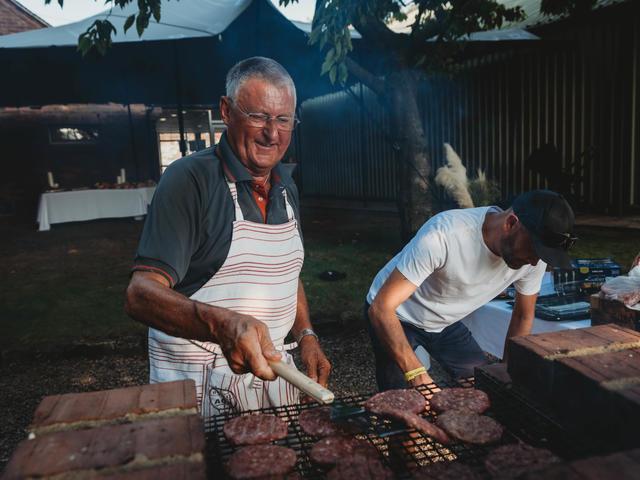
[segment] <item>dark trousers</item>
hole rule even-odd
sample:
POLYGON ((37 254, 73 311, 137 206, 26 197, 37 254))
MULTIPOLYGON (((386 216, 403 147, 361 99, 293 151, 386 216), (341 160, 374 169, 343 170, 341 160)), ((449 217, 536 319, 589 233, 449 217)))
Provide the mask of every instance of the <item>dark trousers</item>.
MULTIPOLYGON (((475 367, 486 364, 488 359, 464 324, 458 321, 438 333, 427 332, 410 324, 400 322, 409 343, 414 351, 421 345, 452 377, 457 379, 473 376, 475 367)), ((368 331, 371 338, 376 364, 376 376, 378 387, 380 391, 398 388, 404 388, 408 386, 404 378, 404 374, 387 352, 374 331, 368 315, 369 304, 365 301, 364 313, 368 331)))

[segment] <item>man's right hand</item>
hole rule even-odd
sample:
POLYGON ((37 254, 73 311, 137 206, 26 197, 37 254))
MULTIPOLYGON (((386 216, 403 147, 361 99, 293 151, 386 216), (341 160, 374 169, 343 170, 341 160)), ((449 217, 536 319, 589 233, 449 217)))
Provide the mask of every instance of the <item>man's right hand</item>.
POLYGON ((216 341, 220 346, 227 360, 232 371, 237 374, 251 372, 261 379, 270 381, 275 379, 276 375, 267 363, 271 361, 279 361, 282 355, 275 350, 270 338, 268 329, 266 325, 253 317, 229 311, 229 314, 218 320, 215 330, 216 341))

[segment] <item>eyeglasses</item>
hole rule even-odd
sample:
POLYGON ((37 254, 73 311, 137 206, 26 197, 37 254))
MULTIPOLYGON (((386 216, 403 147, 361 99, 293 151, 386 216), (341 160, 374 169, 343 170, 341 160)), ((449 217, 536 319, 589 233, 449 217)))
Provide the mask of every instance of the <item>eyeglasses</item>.
POLYGON ((551 246, 555 246, 563 248, 564 250, 568 250, 574 246, 578 239, 578 237, 570 233, 562 233, 552 232, 554 233, 549 233, 543 236, 542 240, 545 245, 551 246))
POLYGON ((241 107, 234 102, 231 98, 227 97, 230 103, 233 104, 236 109, 246 117, 248 125, 255 128, 265 128, 270 120, 275 123, 277 129, 283 131, 292 131, 300 122, 300 120, 294 116, 283 116, 285 115, 275 116, 269 115, 265 113, 249 112, 244 111, 241 107))
POLYGON ((559 244, 563 249, 568 250, 574 246, 578 239, 578 237, 569 233, 559 233, 561 234, 557 234, 562 238, 559 244))

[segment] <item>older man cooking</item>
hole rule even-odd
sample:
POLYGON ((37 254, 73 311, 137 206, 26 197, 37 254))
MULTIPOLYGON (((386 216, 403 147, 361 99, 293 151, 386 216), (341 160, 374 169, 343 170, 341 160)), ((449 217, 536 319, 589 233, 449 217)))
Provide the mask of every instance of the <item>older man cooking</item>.
POLYGON ((296 92, 292 79, 281 65, 269 58, 255 57, 238 62, 227 74, 226 95, 220 101, 221 116, 227 128, 218 145, 176 161, 165 171, 157 188, 141 237, 126 298, 126 310, 131 317, 149 326, 150 382, 160 382, 190 378, 196 382, 198 398, 204 417, 226 409, 243 410, 298 403, 298 390, 276 376, 268 363, 280 360, 292 363, 291 356, 285 352, 296 344, 284 345, 289 332, 299 344, 302 362, 309 376, 326 386, 331 368, 311 327, 306 296, 299 277, 304 255, 299 222, 299 201, 296 186, 279 164, 291 141, 292 131, 298 122, 295 116, 296 92))

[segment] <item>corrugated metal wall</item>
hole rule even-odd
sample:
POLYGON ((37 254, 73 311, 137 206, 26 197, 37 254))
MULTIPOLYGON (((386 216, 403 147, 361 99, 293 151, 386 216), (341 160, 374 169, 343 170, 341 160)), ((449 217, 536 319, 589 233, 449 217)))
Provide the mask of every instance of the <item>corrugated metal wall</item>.
MULTIPOLYGON (((447 141, 458 152, 470 172, 480 168, 500 184, 503 197, 507 198, 525 190, 548 186, 543 177, 528 168, 526 160, 534 150, 546 144, 552 144, 560 151, 564 170, 582 171, 581 179, 575 183, 574 194, 586 208, 619 213, 632 205, 640 206, 640 100, 640 72, 639 7, 622 16, 599 15, 590 23, 556 32, 545 32, 545 38, 555 38, 535 50, 485 58, 466 73, 453 77, 433 77, 423 85, 420 101, 433 169, 443 164, 442 144, 447 141)), ((386 200, 396 199, 397 175, 385 111, 368 89, 355 86, 350 91, 311 100, 303 105, 300 137, 302 190, 305 195, 386 200), (360 109, 360 96, 365 107, 360 109)))
POLYGON ((391 143, 388 138, 389 118, 371 91, 361 85, 357 85, 348 92, 341 92, 313 99, 303 103, 302 122, 297 133, 299 137, 301 189, 304 195, 327 196, 352 199, 392 200, 396 198, 397 178, 391 143))

